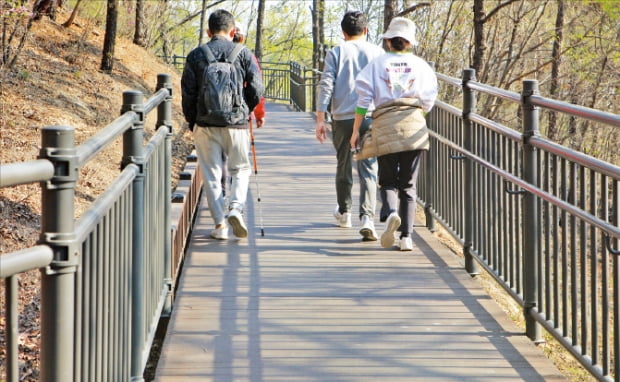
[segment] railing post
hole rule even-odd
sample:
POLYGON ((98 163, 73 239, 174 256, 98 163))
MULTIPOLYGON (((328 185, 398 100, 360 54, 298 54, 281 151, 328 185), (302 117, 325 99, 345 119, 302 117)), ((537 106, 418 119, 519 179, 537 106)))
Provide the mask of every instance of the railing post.
POLYGON ((54 175, 51 180, 42 183, 41 243, 50 246, 53 251, 53 262, 42 271, 41 295, 41 382, 69 382, 74 380, 75 306, 75 273, 77 269, 79 253, 75 245, 74 232, 74 204, 75 188, 78 177, 78 166, 74 138, 74 129, 66 126, 50 126, 42 129, 42 147, 39 158, 50 160, 54 165, 54 175))
MULTIPOLYGON (((465 267, 468 273, 473 276, 480 273, 478 264, 475 260, 473 253, 474 215, 474 164, 472 160, 467 158, 464 163, 464 181, 463 185, 464 201, 464 246, 463 251, 465 259, 465 267)), ((474 134, 471 121, 469 117, 471 113, 475 112, 476 106, 476 98, 475 94, 467 85, 467 81, 475 81, 476 74, 474 69, 464 69, 462 78, 463 98, 463 110, 464 148, 469 152, 473 152, 474 134)))
POLYGON ((164 242, 165 246, 164 251, 164 281, 168 288, 168 295, 165 301, 162 314, 166 316, 170 315, 172 307, 173 287, 172 264, 173 260, 171 236, 171 178, 172 156, 172 139, 173 135, 172 122, 172 80, 170 75, 166 74, 159 74, 157 77, 157 90, 164 89, 168 89, 168 95, 165 100, 158 106, 157 115, 157 127, 166 126, 168 130, 165 141, 165 149, 164 198, 164 229, 165 235, 164 242))
POLYGON ((145 341, 145 334, 144 267, 144 208, 145 200, 144 193, 145 173, 143 151, 143 127, 144 121, 143 94, 138 91, 124 91, 123 96, 123 102, 121 114, 130 111, 137 113, 133 126, 123 134, 123 150, 122 167, 132 164, 138 165, 139 172, 133 182, 132 214, 133 218, 132 224, 133 228, 132 239, 132 276, 131 293, 132 297, 131 332, 131 381, 143 381, 142 348, 145 341))
MULTIPOLYGON (((523 273, 524 295, 524 314, 526 329, 526 335, 535 342, 543 342, 540 326, 530 314, 531 308, 536 308, 538 299, 538 276, 539 240, 540 228, 538 216, 538 198, 530 192, 525 192, 523 200, 523 273)), ((523 179, 538 188, 538 182, 537 149, 528 142, 530 137, 539 135, 539 108, 531 103, 530 96, 539 94, 537 80, 525 80, 523 84, 522 98, 523 116, 523 179)))
MULTIPOLYGON (((436 149, 435 143, 431 138, 430 142, 431 142, 428 153, 425 157, 426 162, 425 169, 425 174, 427 174, 427 178, 424 182, 425 192, 425 200, 424 209, 426 225, 427 229, 432 232, 436 232, 436 222, 433 213, 433 199, 435 187, 433 182, 428 175, 433 173, 434 167, 434 158, 436 154, 435 147, 436 149)), ((426 122, 428 130, 433 130, 435 123, 434 117, 435 113, 435 108, 431 112, 426 115, 426 122)), ((428 62, 434 70, 435 68, 435 62, 428 62)))

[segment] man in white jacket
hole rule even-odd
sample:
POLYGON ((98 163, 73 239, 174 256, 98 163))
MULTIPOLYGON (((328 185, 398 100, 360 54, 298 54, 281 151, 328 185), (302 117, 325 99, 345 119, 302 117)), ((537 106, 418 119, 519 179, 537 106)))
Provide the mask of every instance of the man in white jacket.
MULTIPOLYGON (((357 96, 355 89, 355 77, 371 61, 384 53, 382 48, 366 41, 368 20, 366 15, 358 11, 352 11, 345 14, 341 22, 341 26, 345 42, 329 51, 326 56, 322 75, 318 90, 316 136, 322 144, 327 138, 327 130, 325 122, 325 114, 331 102, 332 128, 332 138, 337 157, 336 185, 337 205, 334 216, 339 227, 351 227, 352 193, 353 180, 351 147, 349 143, 353 129, 357 96)), ((360 184, 359 217, 361 221, 360 233, 364 241, 377 241, 377 236, 374 226, 374 219, 376 203, 376 195, 377 167, 376 158, 369 158, 357 162, 357 168, 360 184)), ((360 129, 362 135, 370 128, 371 118, 365 118, 360 129)))

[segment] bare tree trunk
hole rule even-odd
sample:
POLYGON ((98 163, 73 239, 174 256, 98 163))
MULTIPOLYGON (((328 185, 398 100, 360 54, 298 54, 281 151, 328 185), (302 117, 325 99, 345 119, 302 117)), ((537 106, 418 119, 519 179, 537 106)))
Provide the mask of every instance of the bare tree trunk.
MULTIPOLYGON (((395 17, 397 8, 397 0, 384 0, 384 21, 383 32, 385 32, 389 26, 391 20, 395 17)), ((388 48, 387 43, 383 39, 383 47, 386 51, 388 48)))
POLYGON ((114 58, 115 43, 117 27, 118 11, 118 0, 107 0, 106 28, 105 32, 101 66, 101 70, 108 73, 111 73, 113 68, 114 58))
MULTIPOLYGON (((561 56, 562 49, 563 37, 564 17, 565 5, 564 0, 557 0, 557 9, 554 34, 554 39, 552 51, 552 62, 550 88, 549 90, 550 98, 557 98, 559 89, 559 84, 560 70, 562 55, 561 56)), ((551 140, 555 140, 557 133, 557 116, 556 112, 551 111, 549 115, 549 123, 547 131, 547 137, 551 140)))
POLYGON ((255 54, 255 55, 259 62, 262 60, 262 29, 264 17, 265 5, 265 0, 259 0, 258 5, 257 25, 256 30, 255 54))
POLYGON ((471 66, 475 71, 477 76, 480 76, 484 55, 486 49, 484 31, 485 16, 484 7, 484 0, 474 0, 473 10, 474 24, 474 51, 471 66))
POLYGON ((313 47, 312 64, 312 68, 317 69, 319 60, 319 30, 318 19, 319 9, 318 0, 313 0, 312 9, 312 29, 313 47))
POLYGON ((391 21, 395 16, 397 13, 397 0, 384 0, 384 24, 383 31, 387 30, 388 26, 391 21))
POLYGON ((80 4, 82 1, 83 0, 77 0, 77 1, 74 7, 70 16, 62 25, 66 28, 70 27, 73 23, 77 14, 78 9, 80 4))
POLYGON ((486 15, 484 8, 484 0, 474 0, 473 10, 474 24, 474 52, 471 67, 475 70, 478 81, 484 82, 486 75, 482 72, 486 48, 485 32, 484 27, 486 22, 490 20, 497 12, 503 8, 518 0, 506 0, 495 7, 495 8, 486 15))
POLYGON ((326 50, 325 49, 325 10, 326 9, 325 4, 325 0, 319 0, 319 16, 318 21, 319 43, 319 67, 322 71, 326 50))
POLYGON ((324 5, 324 2, 321 0, 313 0, 312 15, 312 26, 313 48, 312 67, 315 69, 321 69, 322 50, 324 41, 322 34, 324 5))
POLYGON ((205 43, 205 39, 207 24, 206 9, 207 11, 207 0, 202 0, 202 10, 200 20, 199 42, 199 46, 205 43))
POLYGON ((144 0, 136 0, 136 7, 135 26, 133 42, 135 44, 142 47, 145 47, 146 30, 144 8, 144 0))

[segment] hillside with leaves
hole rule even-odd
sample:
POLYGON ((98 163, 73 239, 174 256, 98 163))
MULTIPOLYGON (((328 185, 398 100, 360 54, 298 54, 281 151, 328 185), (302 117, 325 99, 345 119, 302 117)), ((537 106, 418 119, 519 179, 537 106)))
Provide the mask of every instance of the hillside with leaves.
MULTIPOLYGON (((175 177, 183 166, 185 158, 192 149, 192 138, 184 123, 180 109, 180 81, 178 73, 144 49, 121 37, 117 41, 114 72, 110 75, 99 71, 104 32, 95 24, 80 18, 69 28, 45 18, 34 23, 26 39, 24 47, 12 71, 3 66, 0 76, 0 164, 36 159, 39 152, 42 127, 50 125, 64 125, 75 127, 76 144, 82 143, 120 115, 123 91, 135 89, 144 92, 145 98, 154 93, 158 73, 168 73, 173 76, 174 128, 173 148, 175 177)), ((40 223, 40 188, 38 184, 0 189, 0 254, 32 246, 38 238, 40 223)), ((20 276, 20 363, 25 381, 38 381, 38 345, 39 335, 38 312, 39 307, 38 270, 20 276)), ((118 141, 81 170, 76 197, 76 215, 80 214, 110 183, 119 173, 122 145, 118 141)), ((5 323, 0 321, 0 377, 4 374, 4 327, 5 323)), ((146 136, 153 134, 155 117, 149 117, 145 126, 146 136)), ((4 282, 0 288, 0 310, 4 310, 4 282)), ((63 20, 69 15, 61 10, 57 20, 63 20)), ((4 321, 4 313, 0 313, 0 319, 4 321)))

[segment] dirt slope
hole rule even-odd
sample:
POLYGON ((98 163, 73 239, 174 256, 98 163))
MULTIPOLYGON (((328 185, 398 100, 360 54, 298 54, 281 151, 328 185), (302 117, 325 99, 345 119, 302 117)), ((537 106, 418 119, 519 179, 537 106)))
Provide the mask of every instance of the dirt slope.
MULTIPOLYGON (((76 24, 67 29, 45 17, 33 26, 26 45, 13 71, 0 71, 0 160, 1 164, 37 159, 40 143, 40 128, 50 125, 67 125, 75 128, 77 144, 87 139, 120 115, 123 91, 134 89, 145 92, 145 100, 155 91, 157 73, 168 73, 173 75, 174 128, 175 136, 173 145, 175 178, 192 146, 191 136, 185 126, 180 107, 180 77, 173 69, 129 40, 119 37, 116 42, 114 71, 111 75, 99 71, 104 33, 90 21, 78 19, 76 24)), ((40 189, 38 185, 30 185, 0 189, 0 254, 32 246, 38 238, 40 219, 40 189)), ((38 379, 38 344, 39 334, 38 313, 39 299, 39 272, 34 271, 20 277, 20 346, 24 350, 20 362, 26 381, 38 379)), ((99 155, 81 171, 76 198, 76 216, 80 215, 101 191, 118 175, 122 144, 117 144, 99 155)), ((0 287, 0 380, 4 380, 4 287, 4 282, 0 287)), ((148 135, 154 131, 155 116, 147 120, 145 131, 148 135)), ((67 19, 68 14, 61 12, 56 19, 61 22, 67 19)))

